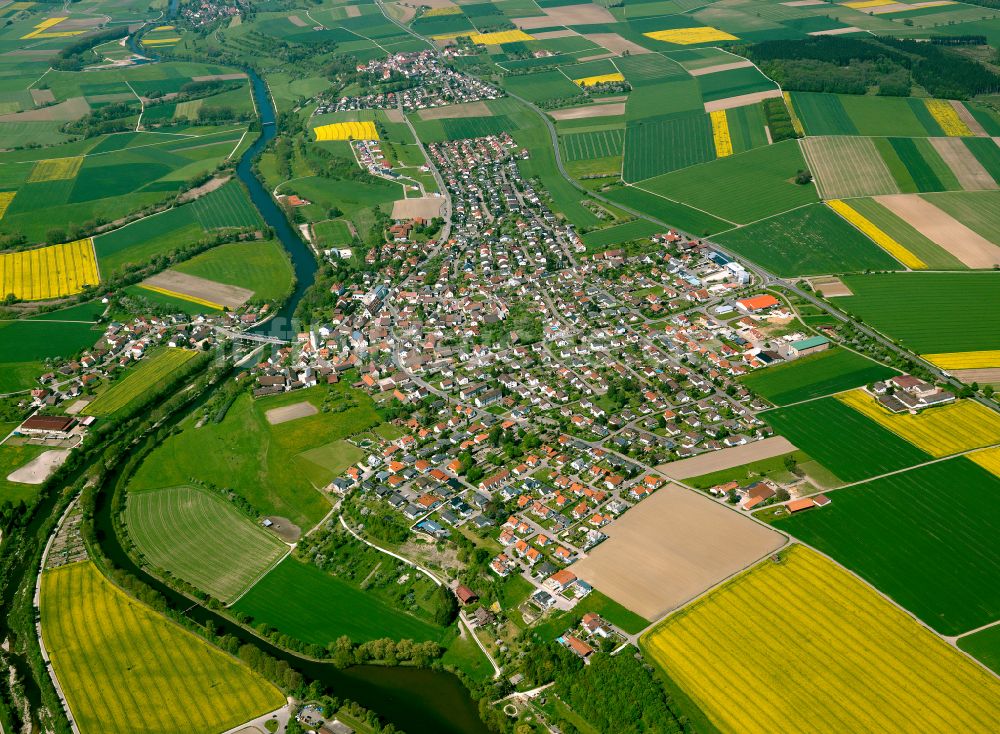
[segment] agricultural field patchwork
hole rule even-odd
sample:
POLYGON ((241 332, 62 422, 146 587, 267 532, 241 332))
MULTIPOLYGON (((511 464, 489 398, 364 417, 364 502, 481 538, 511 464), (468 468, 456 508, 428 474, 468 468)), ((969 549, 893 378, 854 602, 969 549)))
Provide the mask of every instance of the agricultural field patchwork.
POLYGON ((800 141, 811 172, 815 177, 822 196, 827 199, 856 197, 899 192, 898 185, 877 150, 871 138, 852 136, 813 136, 800 141))
POLYGON ((894 414, 879 405, 870 394, 860 389, 838 395, 837 399, 933 456, 942 457, 976 448, 1000 443, 1000 414, 972 400, 959 400, 951 404, 925 409, 916 414, 904 413, 894 414))
POLYGON ((814 401, 768 411, 760 415, 773 429, 845 482, 858 481, 931 461, 931 455, 834 397, 825 397, 814 401))
POLYGON ((862 577, 942 634, 957 635, 995 620, 1000 614, 1000 557, 993 539, 1000 512, 992 498, 1000 489, 1000 478, 969 460, 974 454, 928 465, 829 493, 830 505, 782 517, 772 522, 776 527, 816 547, 862 577))
POLYGON ((753 224, 723 233, 718 238, 721 243, 777 274, 785 276, 812 275, 872 270, 894 270, 900 267, 896 260, 823 204, 815 204, 796 209, 753 224), (837 248, 829 247, 831 240, 839 243, 837 248))
POLYGON ((846 572, 807 548, 796 545, 781 554, 780 563, 768 559, 667 620, 641 639, 641 647, 693 700, 719 730, 749 732, 848 730, 862 720, 890 733, 958 727, 966 731, 987 732, 1000 713, 1000 682, 846 572), (756 681, 771 691, 791 679, 796 681, 796 696, 767 696, 756 699, 752 708, 717 685, 718 679, 729 676, 756 681), (800 704, 803 696, 814 702, 806 708, 800 704), (780 619, 780 635, 774 628, 780 619))
POLYGON ((89 286, 98 285, 99 273, 92 240, 88 238, 63 244, 25 250, 0 255, 0 283, 3 296, 12 295, 21 300, 45 300, 79 293, 89 286))
POLYGON ((629 124, 625 136, 625 151, 623 177, 626 181, 637 181, 712 160, 716 155, 712 126, 707 115, 700 112, 694 112, 663 119, 642 120, 629 124))
POLYGON ((860 213, 851 207, 849 203, 836 199, 827 201, 827 205, 876 244, 908 268, 916 270, 927 269, 927 264, 860 213))
POLYGON ((891 274, 851 275, 842 278, 854 295, 836 299, 839 307, 861 318, 868 324, 899 341, 917 354, 974 351, 1000 349, 1000 309, 983 309, 981 304, 994 303, 1000 298, 1000 279, 991 273, 898 273, 891 274))
POLYGON ((224 499, 205 489, 187 486, 128 493, 125 521, 129 533, 143 557, 154 566, 170 573, 199 588, 225 603, 231 602, 257 580, 288 551, 288 547, 275 536, 262 528, 224 499))
POLYGON ((835 347, 793 361, 749 373, 740 379, 743 384, 776 405, 786 405, 827 395, 885 379, 894 375, 896 371, 849 350, 835 347))
POLYGON ((41 580, 41 626, 44 642, 80 734, 159 734, 163 732, 224 731, 285 704, 284 697, 279 690, 239 662, 131 598, 105 578, 90 561, 84 561, 43 572, 41 580))
MULTIPOLYGON (((807 167, 796 141, 785 141, 653 178, 640 183, 643 189, 704 210, 716 216, 741 224, 753 222, 819 200, 814 186, 796 184, 794 180, 798 171, 807 167)), ((712 142, 707 127, 707 116, 703 116, 705 123, 705 146, 711 151, 712 142)), ((626 139, 626 168, 631 147, 631 128, 626 139)))
POLYGON ((916 204, 930 211, 933 207, 914 195, 894 195, 871 198, 855 198, 843 203, 926 265, 928 269, 939 270, 963 269, 968 266, 944 247, 954 247, 954 238, 949 236, 959 224, 954 221, 943 221, 947 216, 942 212, 940 216, 918 216, 914 210, 916 204))

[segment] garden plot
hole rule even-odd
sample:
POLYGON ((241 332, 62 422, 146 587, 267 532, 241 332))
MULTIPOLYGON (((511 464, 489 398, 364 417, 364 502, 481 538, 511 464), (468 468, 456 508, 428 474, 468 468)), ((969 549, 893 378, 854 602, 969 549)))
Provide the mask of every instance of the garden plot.
POLYGON ((779 549, 785 542, 781 535, 696 492, 669 484, 604 529, 609 538, 570 568, 576 575, 627 608, 652 621, 673 610, 762 557, 779 549))
POLYGON ((989 268, 996 264, 1000 264, 1000 247, 986 239, 930 202, 917 195, 875 196, 875 201, 908 223, 921 234, 948 252, 968 267, 973 268, 989 268))
POLYGON ((200 303, 216 304, 221 307, 226 307, 232 310, 240 307, 253 296, 253 291, 236 286, 221 283, 172 270, 166 270, 143 281, 142 285, 158 292, 163 292, 200 303))

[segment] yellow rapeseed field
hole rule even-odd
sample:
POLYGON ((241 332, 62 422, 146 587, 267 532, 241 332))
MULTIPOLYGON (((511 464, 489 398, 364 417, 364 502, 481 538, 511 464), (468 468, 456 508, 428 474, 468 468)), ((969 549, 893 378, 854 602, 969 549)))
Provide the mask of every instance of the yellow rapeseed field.
POLYGON ((996 447, 968 454, 967 458, 998 477, 1000 477, 1000 447, 996 447))
POLYGON ((84 30, 64 31, 59 32, 47 30, 68 19, 68 17, 53 17, 45 20, 35 26, 33 31, 21 37, 21 40, 40 38, 54 38, 75 36, 84 33, 84 30))
POLYGON ((13 200, 16 194, 16 191, 4 191, 0 193, 0 219, 2 219, 13 200))
POLYGON ((995 731, 1000 715, 1000 681, 904 613, 850 573, 806 547, 797 544, 784 552, 780 564, 767 559, 659 625, 641 641, 642 647, 694 701, 720 731, 759 734, 782 732, 840 733, 863 730, 885 734, 946 731, 982 734, 995 731), (741 683, 750 688, 739 694, 741 683))
POLYGON ((180 37, 165 37, 167 38, 147 39, 142 39, 142 45, 147 46, 155 46, 175 44, 181 40, 180 37))
POLYGON ((716 154, 718 158, 729 156, 733 154, 733 150, 727 115, 725 110, 718 110, 710 112, 710 117, 716 154))
POLYGON ((0 255, 0 298, 12 294, 21 300, 44 300, 79 293, 85 286, 99 284, 99 274, 92 239, 88 238, 67 243, 0 255))
POLYGON ((1000 350, 985 350, 979 351, 924 354, 923 358, 943 369, 948 370, 977 369, 1000 368, 1000 350))
POLYGON ((973 132, 960 118, 957 112, 948 101, 936 99, 926 99, 924 104, 947 136, 973 136, 973 132))
POLYGON ((738 40, 737 37, 726 32, 710 26, 670 29, 644 33, 643 35, 652 39, 680 45, 687 45, 726 40, 738 40))
POLYGON ((1000 414, 974 401, 963 400, 937 407, 927 408, 914 415, 909 413, 893 414, 877 403, 872 396, 860 389, 836 395, 836 398, 934 457, 941 457, 980 447, 1000 443, 1000 414))
POLYGON ((794 130, 798 135, 803 136, 805 135, 804 128, 793 106, 791 94, 788 92, 783 92, 783 96, 792 124, 794 130))
POLYGON ((380 140, 374 122, 370 121, 362 122, 341 122, 324 125, 314 128, 317 141, 358 140, 380 140))
POLYGON ((457 15, 462 13, 462 9, 457 6, 446 6, 448 7, 433 8, 429 9, 422 14, 422 17, 433 17, 453 15, 457 15))
POLYGON ((237 660, 132 598, 106 579, 89 560, 45 571, 41 578, 41 631, 56 674, 81 734, 149 734, 171 732, 222 732, 285 704, 281 691, 237 660))
POLYGON ((33 168, 27 180, 30 183, 70 179, 74 178, 85 160, 81 155, 76 157, 55 158, 38 161, 33 168))
POLYGON ((469 37, 474 44, 485 45, 492 45, 523 41, 527 41, 534 40, 534 37, 518 29, 488 33, 472 33, 469 37))
POLYGON ((449 40, 461 37, 469 37, 476 31, 463 31, 459 32, 454 32, 442 34, 437 34, 430 37, 434 40, 449 40))
POLYGON ((153 292, 190 302, 220 311, 224 310, 224 306, 201 298, 160 287, 146 284, 140 284, 140 288, 153 292))
POLYGON ((887 5, 895 4, 899 0, 854 0, 854 1, 840 3, 844 6, 854 9, 860 9, 877 7, 887 5))
POLYGON ((845 202, 837 199, 826 201, 828 206, 853 225, 901 263, 912 269, 926 269, 927 265, 914 254, 845 202))
POLYGON ((613 82, 619 82, 624 81, 624 75, 618 72, 575 79, 573 81, 580 86, 584 87, 600 83, 613 82))

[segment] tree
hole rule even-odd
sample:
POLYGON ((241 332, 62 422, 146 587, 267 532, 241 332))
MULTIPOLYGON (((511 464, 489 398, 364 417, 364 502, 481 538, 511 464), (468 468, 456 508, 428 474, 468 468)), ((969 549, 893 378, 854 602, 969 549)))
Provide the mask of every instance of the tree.
POLYGON ((432 597, 432 601, 434 605, 434 622, 443 627, 449 626, 454 621, 458 614, 458 606, 457 601, 453 593, 443 585, 435 587, 432 597))

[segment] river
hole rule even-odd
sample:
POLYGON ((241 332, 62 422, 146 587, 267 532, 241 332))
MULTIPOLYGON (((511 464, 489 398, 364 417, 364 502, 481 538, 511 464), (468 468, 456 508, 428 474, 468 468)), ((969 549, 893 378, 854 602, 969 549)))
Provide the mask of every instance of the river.
MULTIPOLYGON (((101 549, 115 564, 136 576, 163 595, 171 607, 202 625, 209 624, 286 662, 308 679, 320 681, 336 696, 355 701, 410 734, 486 734, 487 730, 478 715, 478 707, 456 675, 443 671, 407 667, 355 666, 341 670, 329 663, 309 660, 274 646, 217 613, 189 599, 137 566, 122 548, 112 523, 110 489, 114 484, 112 476, 104 485, 105 489, 97 498, 95 524, 101 549)), ((292 259, 297 281, 293 295, 268 324, 268 331, 284 337, 292 332, 292 315, 305 290, 312 283, 317 267, 314 257, 252 170, 253 160, 276 134, 274 105, 266 84, 254 70, 247 70, 263 132, 238 161, 237 175, 248 188, 252 201, 267 224, 272 228, 292 259)), ((43 502, 30 529, 34 532, 51 512, 57 500, 57 493, 53 492, 43 502)), ((131 49, 156 61, 155 56, 140 47, 134 34, 128 42, 131 49)), ((33 707, 39 704, 39 693, 32 681, 27 687, 33 707)), ((20 566, 17 577, 35 570, 20 566)), ((18 671, 27 672, 24 662, 19 659, 18 671)), ((171 16, 176 10, 176 0, 171 1, 171 16)), ((127 464, 123 456, 119 466, 127 464)))

